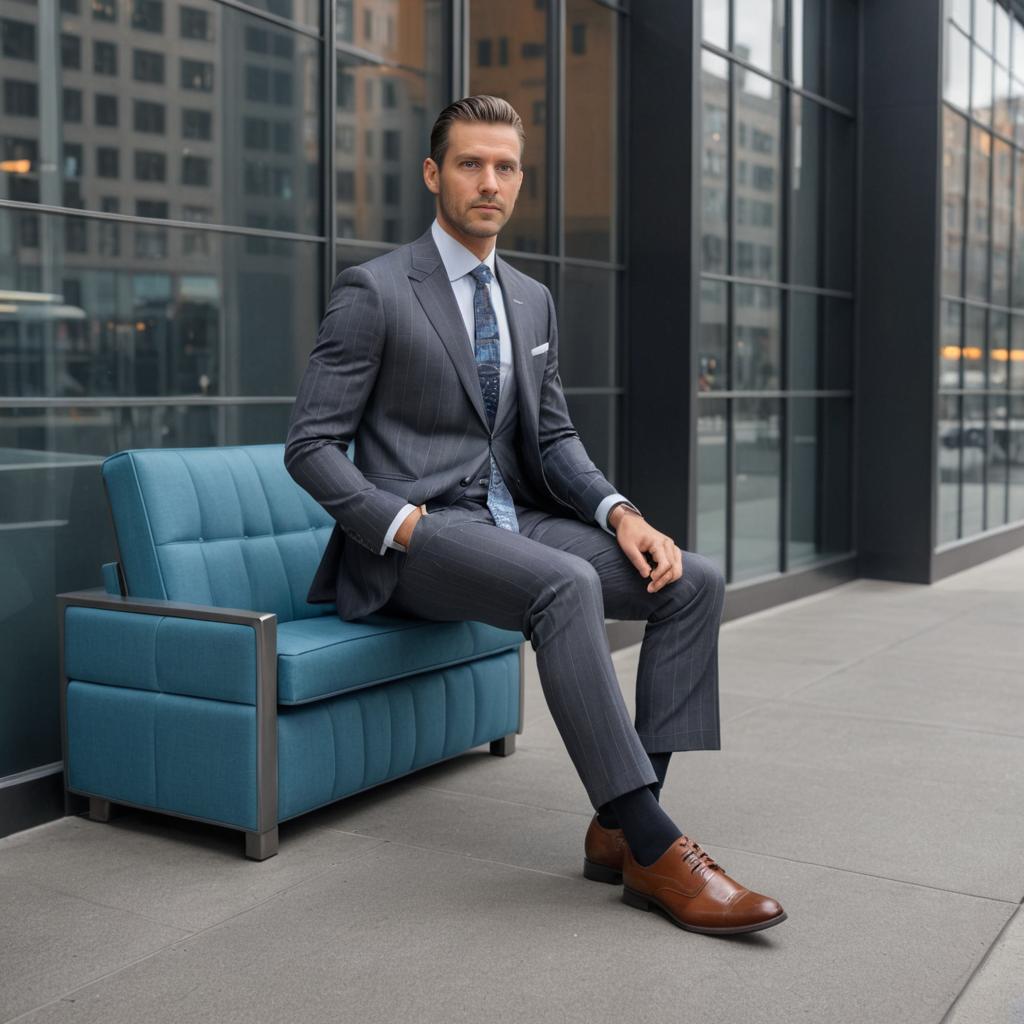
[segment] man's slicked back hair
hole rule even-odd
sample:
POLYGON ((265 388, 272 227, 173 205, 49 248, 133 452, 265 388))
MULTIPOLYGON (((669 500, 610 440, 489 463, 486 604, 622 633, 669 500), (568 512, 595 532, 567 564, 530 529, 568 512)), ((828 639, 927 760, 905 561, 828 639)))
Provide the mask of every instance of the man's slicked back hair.
POLYGON ((489 95, 476 95, 457 100, 444 109, 438 116, 432 129, 430 140, 430 158, 440 167, 448 146, 450 126, 456 121, 473 122, 493 124, 504 124, 514 128, 519 136, 520 146, 520 158, 525 145, 525 134, 521 118, 509 102, 502 98, 489 95))

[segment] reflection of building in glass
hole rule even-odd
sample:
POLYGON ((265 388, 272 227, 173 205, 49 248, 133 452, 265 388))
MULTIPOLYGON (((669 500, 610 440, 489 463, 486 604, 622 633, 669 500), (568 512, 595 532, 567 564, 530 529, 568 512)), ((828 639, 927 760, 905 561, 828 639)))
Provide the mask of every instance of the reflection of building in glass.
MULTIPOLYGON (((235 225, 290 232, 315 230, 319 197, 318 79, 315 48, 302 36, 214 3, 149 2, 99 10, 64 0, 57 22, 40 16, 41 8, 17 6, 20 21, 4 17, 5 40, 17 24, 26 60, 5 62, 4 93, 23 97, 16 114, 5 116, 4 159, 21 165, 0 179, 9 199, 164 221, 235 225)), ((19 209, 4 244, 10 259, 8 285, 20 291, 59 295, 61 303, 87 310, 87 319, 36 321, 28 332, 4 328, 2 393, 20 396, 237 394, 248 371, 245 342, 246 304, 235 317, 224 313, 242 297, 277 292, 282 298, 276 326, 284 338, 303 323, 286 312, 297 281, 318 273, 318 259, 281 261, 274 239, 255 236, 241 238, 147 223, 72 217, 61 220, 19 209), (244 249, 244 258, 227 264, 224 246, 244 249)), ((289 347, 282 347, 276 362, 286 378, 294 376, 289 347)))
POLYGON ((424 188, 420 166, 429 149, 429 135, 434 116, 443 105, 439 70, 427 58, 440 50, 441 0, 344 0, 338 8, 336 150, 335 186, 339 237, 346 238, 377 238, 390 243, 410 242, 427 228, 434 211, 431 198, 424 188))

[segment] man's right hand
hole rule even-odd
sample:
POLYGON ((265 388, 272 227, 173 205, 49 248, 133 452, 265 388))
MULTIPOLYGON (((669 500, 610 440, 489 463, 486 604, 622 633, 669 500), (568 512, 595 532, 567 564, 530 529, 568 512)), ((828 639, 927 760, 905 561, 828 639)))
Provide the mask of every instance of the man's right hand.
POLYGON ((417 523, 423 514, 420 508, 416 507, 403 521, 396 532, 394 539, 400 544, 407 549, 414 529, 417 523))

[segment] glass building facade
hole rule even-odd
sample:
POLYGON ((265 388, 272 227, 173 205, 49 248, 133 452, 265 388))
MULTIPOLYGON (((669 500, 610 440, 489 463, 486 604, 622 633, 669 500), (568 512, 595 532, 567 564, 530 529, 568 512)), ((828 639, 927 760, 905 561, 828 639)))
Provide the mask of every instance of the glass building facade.
POLYGON ((1024 521, 1024 16, 990 0, 953 0, 947 5, 944 27, 943 97, 941 322, 938 339, 937 494, 938 541, 943 545, 1024 521))
POLYGON ((525 184, 516 215, 502 239, 504 256, 554 292, 563 330, 561 367, 572 415, 593 456, 606 472, 616 476, 622 398, 618 298, 623 267, 619 203, 621 10, 592 0, 512 4, 434 0, 231 0, 0 0, 0 564, 5 569, 0 601, 0 779, 59 761, 55 592, 98 584, 98 565, 116 556, 98 465, 121 448, 283 442, 292 401, 335 273, 421 235, 433 217, 433 199, 422 184, 421 166, 435 114, 457 94, 488 91, 507 96, 523 115, 527 136, 525 184))
POLYGON ((714 557, 731 583, 727 615, 756 610, 860 574, 925 583, 1024 540, 1024 18, 996 0, 861 3, 842 0, 0 0, 0 710, 0 835, 19 826, 4 803, 20 786, 50 778, 52 808, 60 796, 55 593, 99 584, 99 566, 116 555, 98 464, 122 448, 283 442, 292 402, 335 274, 421 235, 434 212, 420 172, 434 116, 451 98, 479 91, 507 96, 527 129, 522 196, 500 243, 507 260, 551 288, 559 314, 561 377, 574 421, 595 463, 679 545, 714 557))
POLYGON ((738 0, 704 0, 701 51, 701 205, 698 397, 697 547, 719 561, 730 582, 762 577, 851 552, 851 449, 856 131, 856 5, 848 0, 824 3, 738 0))

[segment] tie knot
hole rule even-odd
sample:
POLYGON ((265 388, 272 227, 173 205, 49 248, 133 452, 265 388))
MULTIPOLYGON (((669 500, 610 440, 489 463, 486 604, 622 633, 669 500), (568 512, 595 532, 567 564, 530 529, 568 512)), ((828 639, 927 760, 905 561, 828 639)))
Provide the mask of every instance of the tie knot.
POLYGON ((492 275, 489 267, 485 264, 480 264, 470 272, 479 285, 488 285, 492 279, 492 275))

